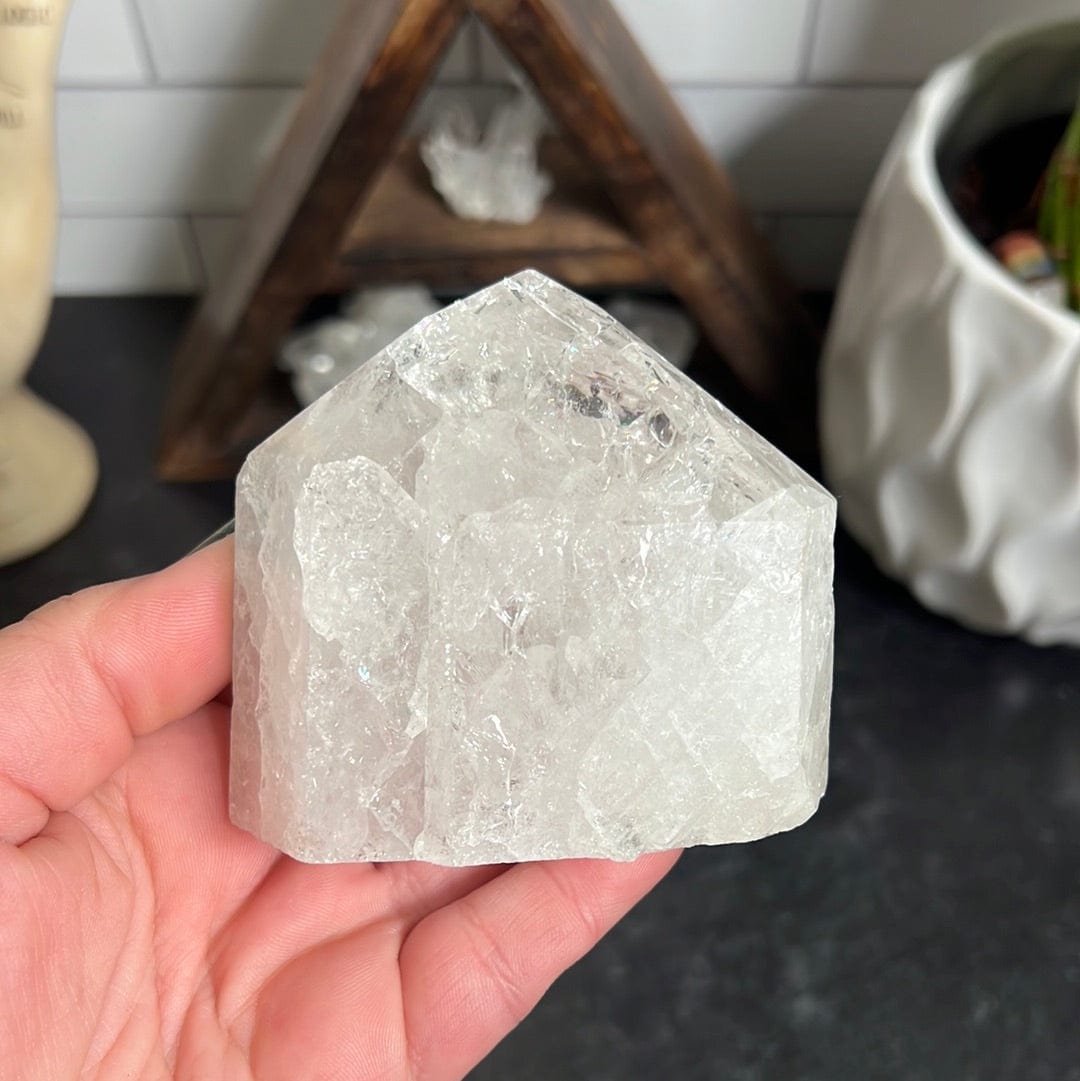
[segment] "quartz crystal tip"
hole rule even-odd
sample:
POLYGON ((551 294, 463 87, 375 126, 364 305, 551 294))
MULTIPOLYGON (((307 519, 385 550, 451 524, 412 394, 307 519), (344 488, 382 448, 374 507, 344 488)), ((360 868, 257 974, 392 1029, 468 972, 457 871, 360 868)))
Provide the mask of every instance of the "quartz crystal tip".
POLYGON ((301 861, 420 860, 455 865, 588 856, 624 860, 654 849, 750 840, 796 826, 813 813, 825 786, 831 681, 834 500, 823 488, 601 309, 534 271, 526 271, 425 318, 253 451, 238 478, 231 810, 233 821, 301 861))

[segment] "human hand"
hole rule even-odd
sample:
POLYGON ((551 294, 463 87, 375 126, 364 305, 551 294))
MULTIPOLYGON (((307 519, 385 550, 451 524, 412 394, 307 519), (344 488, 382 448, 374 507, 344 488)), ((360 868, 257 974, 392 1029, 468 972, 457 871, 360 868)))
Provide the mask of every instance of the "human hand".
POLYGON ((453 870, 419 863, 310 866, 285 857, 229 823, 227 812, 232 546, 229 540, 143 579, 95 588, 55 602, 0 635, 0 1078, 251 1078, 439 1081, 460 1078, 532 1008, 546 988, 667 872, 677 856, 662 853, 627 864, 582 860, 453 870))

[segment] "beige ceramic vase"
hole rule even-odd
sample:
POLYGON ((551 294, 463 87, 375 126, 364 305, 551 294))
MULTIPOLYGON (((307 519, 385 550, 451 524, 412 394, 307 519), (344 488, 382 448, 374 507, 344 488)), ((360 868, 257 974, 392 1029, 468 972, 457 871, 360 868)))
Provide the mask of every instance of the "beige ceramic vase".
POLYGON ((37 552, 67 532, 79 520, 92 494, 97 478, 96 456, 88 437, 78 426, 30 392, 22 382, 41 341, 50 305, 57 216, 54 152, 54 76, 69 0, 39 0, 35 3, 0 6, 0 566, 37 552))

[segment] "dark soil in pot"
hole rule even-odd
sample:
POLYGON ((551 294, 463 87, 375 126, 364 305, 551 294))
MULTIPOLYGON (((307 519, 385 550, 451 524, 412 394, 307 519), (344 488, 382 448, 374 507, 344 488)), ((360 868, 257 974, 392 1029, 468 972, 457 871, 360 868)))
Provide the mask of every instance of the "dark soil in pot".
POLYGON ((1021 123, 1005 129, 979 146, 962 165, 954 182, 949 185, 948 195, 958 215, 981 244, 988 247, 1005 234, 1017 230, 1035 230, 1044 176, 1054 151, 1063 136, 1069 120, 1067 112, 1021 123))

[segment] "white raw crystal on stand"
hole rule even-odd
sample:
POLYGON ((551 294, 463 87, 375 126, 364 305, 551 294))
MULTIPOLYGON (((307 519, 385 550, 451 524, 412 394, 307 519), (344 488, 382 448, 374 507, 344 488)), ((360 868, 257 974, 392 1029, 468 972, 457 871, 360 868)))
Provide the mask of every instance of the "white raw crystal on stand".
POLYGON ((290 335, 282 345, 279 361, 281 367, 292 374, 293 391, 302 405, 309 405, 424 317, 437 311, 441 306, 424 286, 407 284, 372 288, 359 291, 342 304, 340 316, 327 317, 290 335))
POLYGON ((538 166, 538 148, 546 123, 545 114, 536 101, 524 90, 520 90, 511 102, 498 106, 482 137, 474 116, 463 103, 450 107, 440 115, 421 145, 421 156, 429 170, 432 183, 455 215, 466 220, 495 221, 522 224, 534 221, 553 186, 552 177, 538 166))
POLYGON ((239 477, 237 498, 235 667, 230 809, 235 822, 302 861, 423 860, 454 865, 584 856, 623 858, 675 846, 750 840, 800 824, 814 811, 825 785, 831 676, 833 499, 819 485, 598 308, 535 272, 524 272, 424 320, 253 451, 239 477))

